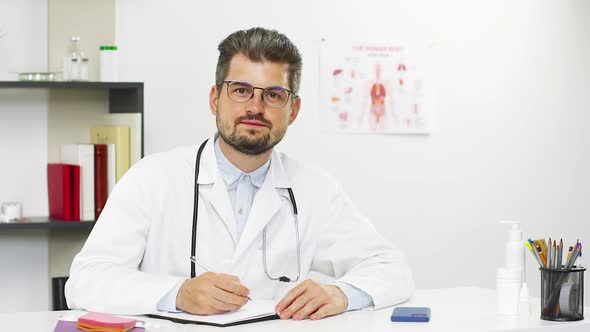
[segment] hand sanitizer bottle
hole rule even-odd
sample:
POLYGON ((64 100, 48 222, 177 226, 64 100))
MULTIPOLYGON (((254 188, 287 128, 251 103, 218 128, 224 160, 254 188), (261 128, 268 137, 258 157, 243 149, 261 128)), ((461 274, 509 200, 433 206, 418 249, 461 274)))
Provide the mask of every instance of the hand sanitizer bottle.
POLYGON ((525 250, 522 233, 519 221, 500 221, 501 224, 511 224, 511 228, 509 231, 508 241, 506 242, 505 249, 505 261, 506 267, 511 268, 519 268, 523 271, 525 264, 525 250))
MULTIPOLYGON (((522 237, 522 232, 520 228, 520 222, 516 221, 500 221, 501 224, 510 224, 512 225, 508 235, 508 240, 505 246, 505 267, 498 268, 496 274, 497 310, 498 314, 510 316, 518 316, 520 304, 524 299, 521 299, 521 291, 523 283, 524 263, 525 256, 524 245, 522 237)), ((527 298, 528 303, 528 294, 524 294, 527 298)))

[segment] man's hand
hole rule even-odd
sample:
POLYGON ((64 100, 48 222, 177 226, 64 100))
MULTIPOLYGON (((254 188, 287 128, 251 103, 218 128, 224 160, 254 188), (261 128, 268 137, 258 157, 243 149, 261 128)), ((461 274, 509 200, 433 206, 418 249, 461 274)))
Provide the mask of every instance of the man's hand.
POLYGON ((348 300, 345 294, 341 291, 339 287, 332 285, 324 285, 310 279, 307 279, 297 286, 290 290, 275 308, 281 319, 289 319, 300 320, 308 317, 313 320, 320 319, 329 316, 340 314, 347 308, 348 300))
POLYGON ((217 314, 235 310, 240 308, 247 303, 249 291, 245 286, 241 284, 238 277, 219 273, 206 272, 197 277, 184 281, 180 288, 176 300, 176 307, 184 311, 192 314, 205 315, 217 314))

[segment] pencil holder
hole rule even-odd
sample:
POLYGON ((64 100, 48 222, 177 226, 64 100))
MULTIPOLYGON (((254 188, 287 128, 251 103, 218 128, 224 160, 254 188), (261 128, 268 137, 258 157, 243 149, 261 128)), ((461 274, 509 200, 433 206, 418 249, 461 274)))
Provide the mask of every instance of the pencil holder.
POLYGON ((555 321, 575 321, 584 319, 583 312, 584 305, 583 301, 584 295, 584 274, 585 268, 577 268, 575 267, 569 270, 557 270, 540 268, 541 274, 541 319, 555 321))

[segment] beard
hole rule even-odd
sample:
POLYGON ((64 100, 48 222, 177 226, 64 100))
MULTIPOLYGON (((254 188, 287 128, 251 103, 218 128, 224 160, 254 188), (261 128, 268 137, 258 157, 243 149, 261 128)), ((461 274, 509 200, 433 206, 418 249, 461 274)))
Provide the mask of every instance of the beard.
POLYGON ((268 151, 281 141, 285 134, 286 130, 278 133, 273 133, 272 124, 265 119, 262 114, 255 114, 253 115, 248 115, 237 118, 233 125, 218 115, 216 119, 217 126, 220 137, 229 145, 238 151, 247 155, 256 156, 264 153, 268 151), (243 120, 254 120, 259 121, 268 126, 269 131, 261 135, 254 129, 247 129, 245 134, 238 134, 237 125, 243 120))

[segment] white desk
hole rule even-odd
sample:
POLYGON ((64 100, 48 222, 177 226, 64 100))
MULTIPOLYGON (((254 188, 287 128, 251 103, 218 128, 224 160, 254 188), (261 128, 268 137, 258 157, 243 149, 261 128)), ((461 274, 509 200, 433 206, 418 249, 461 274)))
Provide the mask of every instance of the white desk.
MULTIPOLYGON (((505 319, 495 316, 495 290, 472 287, 424 290, 417 291, 410 301, 403 304, 405 306, 429 306, 433 310, 430 323, 406 323, 390 322, 391 308, 375 311, 361 311, 351 312, 317 321, 283 321, 277 320, 224 328, 205 326, 176 324, 168 321, 146 318, 146 331, 249 331, 257 332, 264 331, 298 332, 315 331, 361 332, 382 331, 392 332, 397 331, 450 331, 454 332, 469 331, 560 331, 575 332, 590 331, 590 307, 585 307, 586 320, 575 322, 552 322, 539 320, 539 299, 532 299, 531 317, 527 320, 505 319)), ((0 313, 0 327, 2 331, 52 332, 59 318, 65 312, 28 312, 24 313, 0 313)))

